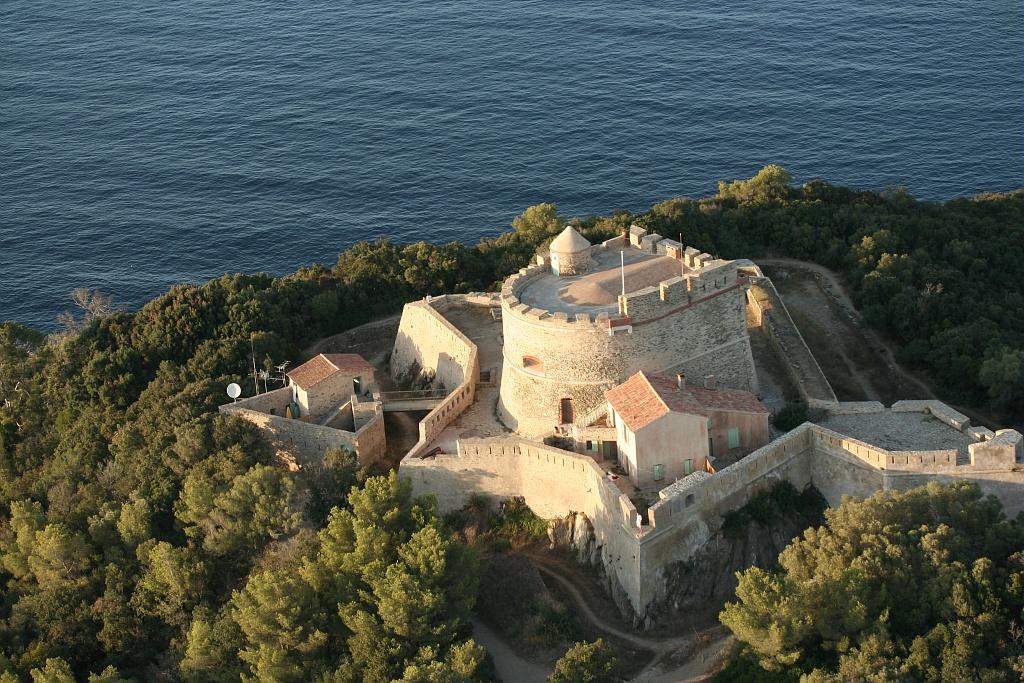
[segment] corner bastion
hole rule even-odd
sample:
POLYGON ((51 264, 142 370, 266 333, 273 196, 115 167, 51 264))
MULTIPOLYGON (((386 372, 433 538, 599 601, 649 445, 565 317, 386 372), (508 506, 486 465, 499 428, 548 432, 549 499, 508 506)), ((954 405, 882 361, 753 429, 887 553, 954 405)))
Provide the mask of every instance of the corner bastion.
POLYGON ((504 339, 499 414, 507 426, 520 434, 536 437, 551 433, 556 425, 571 423, 603 402, 603 392, 637 371, 698 376, 714 375, 720 386, 756 391, 756 377, 746 325, 746 280, 739 276, 735 262, 719 260, 671 241, 659 254, 657 244, 666 240, 645 233, 633 247, 622 237, 592 247, 592 271, 578 277, 555 277, 543 262, 524 269, 505 280, 500 296, 504 339))

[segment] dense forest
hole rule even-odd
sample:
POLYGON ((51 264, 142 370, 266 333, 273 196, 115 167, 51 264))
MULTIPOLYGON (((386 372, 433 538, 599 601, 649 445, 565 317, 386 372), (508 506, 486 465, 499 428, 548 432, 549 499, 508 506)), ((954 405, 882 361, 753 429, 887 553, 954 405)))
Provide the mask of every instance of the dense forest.
MULTIPOLYGON (((254 345, 258 364, 297 358, 311 341, 381 316, 426 293, 486 290, 525 263, 567 223, 550 203, 528 208, 504 235, 472 245, 360 243, 340 255, 334 266, 315 265, 287 276, 229 275, 201 285, 179 286, 134 312, 112 310, 100 294, 78 293, 78 311, 64 317, 62 331, 47 335, 7 321, 0 328, 0 681, 175 680, 471 681, 488 678, 484 651, 470 639, 467 618, 476 596, 475 552, 454 541, 430 500, 416 500, 396 478, 358 471, 350 453, 336 452, 320 466, 295 473, 274 466, 270 452, 247 423, 216 414, 226 384, 246 375, 254 345)), ((903 361, 929 370, 944 391, 962 401, 1020 411, 1024 405, 1024 192, 932 204, 917 202, 903 192, 858 192, 816 181, 794 188, 784 170, 768 166, 752 180, 723 184, 716 198, 667 200, 645 213, 571 219, 592 242, 612 236, 634 222, 729 258, 772 252, 818 261, 844 273, 867 319, 901 344, 903 361)))

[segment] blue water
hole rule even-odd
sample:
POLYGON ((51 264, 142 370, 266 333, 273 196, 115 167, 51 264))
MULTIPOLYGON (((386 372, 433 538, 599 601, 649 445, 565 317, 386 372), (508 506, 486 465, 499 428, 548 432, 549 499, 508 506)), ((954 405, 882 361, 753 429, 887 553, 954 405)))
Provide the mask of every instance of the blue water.
POLYGON ((130 308, 182 281, 200 281, 225 272, 266 270, 280 274, 315 261, 334 262, 337 252, 361 238, 468 240, 499 232, 528 204, 554 200, 565 214, 604 213, 616 208, 642 210, 666 196, 712 194, 716 180, 750 176, 765 163, 781 162, 801 180, 819 177, 868 189, 903 184, 920 198, 937 199, 1024 186, 1024 19, 1020 0, 882 2, 875 0, 640 2, 531 1, 269 2, 250 0, 1 0, 0 5, 0 316, 49 329, 75 286, 98 287, 130 308))

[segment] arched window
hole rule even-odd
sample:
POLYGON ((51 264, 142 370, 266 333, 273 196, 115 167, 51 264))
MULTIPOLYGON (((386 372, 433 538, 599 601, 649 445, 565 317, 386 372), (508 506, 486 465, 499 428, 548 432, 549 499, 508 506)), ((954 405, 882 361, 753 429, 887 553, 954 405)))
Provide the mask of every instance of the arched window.
POLYGON ((541 360, 533 356, 523 356, 522 361, 524 370, 538 374, 544 374, 544 365, 541 360))

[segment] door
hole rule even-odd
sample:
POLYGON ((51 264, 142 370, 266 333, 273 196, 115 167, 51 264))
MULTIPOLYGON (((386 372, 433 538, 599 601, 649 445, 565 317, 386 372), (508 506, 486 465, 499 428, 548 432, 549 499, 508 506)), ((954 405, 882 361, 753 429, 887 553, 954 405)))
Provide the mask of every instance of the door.
POLYGON ((693 459, 686 459, 684 462, 683 472, 684 476, 692 474, 694 470, 693 459))
POLYGON ((573 399, 569 397, 561 399, 560 406, 560 424, 570 424, 574 422, 574 414, 573 399))
POLYGON ((557 254, 551 254, 551 265, 552 271, 554 275, 558 276, 560 275, 559 266, 559 260, 557 254))
POLYGON ((352 381, 353 389, 353 393, 357 396, 361 395, 361 377, 355 377, 352 381))
POLYGON ((606 441, 602 443, 604 454, 604 458, 609 460, 617 458, 617 443, 613 441, 606 441))

